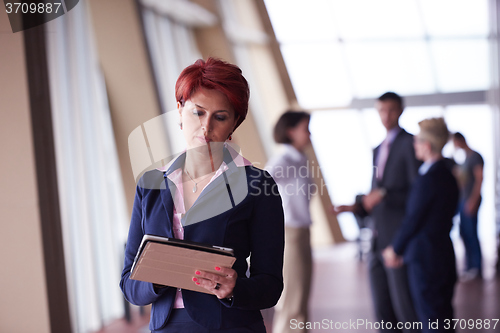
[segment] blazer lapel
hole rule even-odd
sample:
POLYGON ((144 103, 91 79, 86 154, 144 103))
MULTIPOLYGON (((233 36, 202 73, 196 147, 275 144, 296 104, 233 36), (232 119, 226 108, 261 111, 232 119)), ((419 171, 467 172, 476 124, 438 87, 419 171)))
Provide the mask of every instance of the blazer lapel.
POLYGON ((174 238, 173 231, 173 200, 170 189, 171 186, 174 186, 168 178, 167 179, 164 173, 164 177, 165 181, 162 184, 161 188, 160 188, 162 203, 166 211, 167 219, 167 237, 174 238))
POLYGON ((162 183, 160 188, 162 203, 166 211, 167 219, 167 237, 174 238, 173 229, 173 207, 174 209, 173 195, 175 195, 175 191, 176 189, 175 185, 167 176, 175 170, 184 165, 185 160, 186 156, 186 152, 184 152, 169 166, 167 170, 163 172, 164 181, 162 183))

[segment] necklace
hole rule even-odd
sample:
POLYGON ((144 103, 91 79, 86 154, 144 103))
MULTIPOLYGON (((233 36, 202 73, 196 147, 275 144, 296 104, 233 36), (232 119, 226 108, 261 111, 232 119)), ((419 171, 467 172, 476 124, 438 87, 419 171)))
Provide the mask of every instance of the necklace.
POLYGON ((194 194, 197 190, 197 184, 206 179, 210 176, 211 176, 211 173, 207 176, 197 182, 196 183, 192 177, 191 177, 187 171, 188 170, 184 170, 184 171, 186 174, 191 180, 194 184, 193 189, 192 187, 192 191, 194 194))

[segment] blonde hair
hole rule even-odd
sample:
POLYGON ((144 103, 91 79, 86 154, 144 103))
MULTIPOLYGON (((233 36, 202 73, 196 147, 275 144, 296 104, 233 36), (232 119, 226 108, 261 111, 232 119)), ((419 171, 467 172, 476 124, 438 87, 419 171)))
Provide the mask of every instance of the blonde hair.
POLYGON ((431 146, 432 151, 440 153, 443 148, 448 141, 450 134, 447 127, 443 117, 440 118, 431 118, 420 121, 418 124, 420 126, 420 130, 419 137, 429 142, 431 146))

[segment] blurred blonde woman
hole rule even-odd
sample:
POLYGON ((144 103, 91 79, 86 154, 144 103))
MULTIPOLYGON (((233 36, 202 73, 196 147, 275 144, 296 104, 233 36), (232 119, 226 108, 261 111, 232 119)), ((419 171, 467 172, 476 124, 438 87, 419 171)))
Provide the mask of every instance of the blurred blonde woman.
POLYGON ((413 301, 423 332, 445 332, 453 331, 453 314, 452 301, 456 279, 455 254, 449 234, 453 224, 452 219, 456 212, 459 196, 459 190, 456 180, 441 153, 442 149, 448 140, 449 134, 444 118, 432 118, 419 122, 420 132, 414 139, 414 144, 416 157, 424 162, 420 168, 419 175, 413 184, 408 200, 406 214, 401 227, 389 247, 384 250, 383 255, 387 267, 399 267, 403 262, 407 265, 409 285, 413 301), (429 323, 435 323, 437 319, 439 327, 429 327, 429 323))

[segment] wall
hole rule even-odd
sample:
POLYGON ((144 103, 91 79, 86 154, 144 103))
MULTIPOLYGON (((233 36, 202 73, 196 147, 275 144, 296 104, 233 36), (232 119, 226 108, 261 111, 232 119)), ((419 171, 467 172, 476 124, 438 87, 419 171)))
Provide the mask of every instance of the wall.
POLYGON ((2 232, 0 232, 0 253, 2 253, 2 273, 0 277, 0 332, 34 332, 41 333, 50 332, 50 328, 42 243, 33 146, 31 131, 30 114, 22 32, 12 34, 6 11, 0 11, 0 156, 0 214, 2 222, 2 232))

